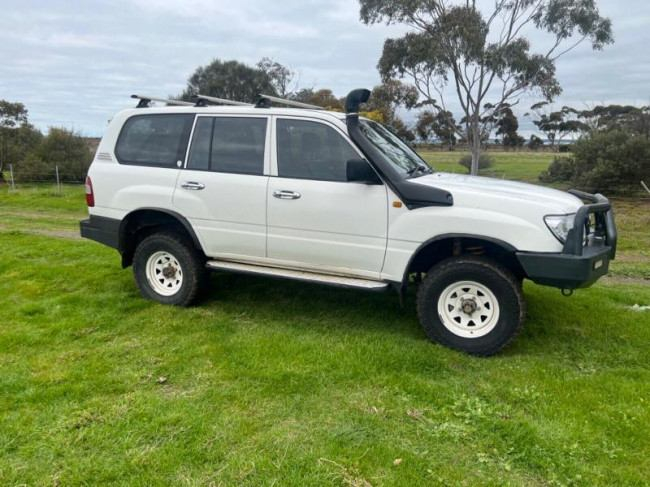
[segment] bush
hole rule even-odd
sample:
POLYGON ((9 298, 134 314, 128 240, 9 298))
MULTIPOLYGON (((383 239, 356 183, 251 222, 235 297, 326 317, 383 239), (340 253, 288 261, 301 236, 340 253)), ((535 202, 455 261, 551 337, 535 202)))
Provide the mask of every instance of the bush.
MULTIPOLYGON (((479 169, 484 169, 492 167, 494 162, 493 158, 487 154, 481 154, 479 158, 479 169)), ((471 168, 472 156, 468 154, 464 156, 459 160, 459 164, 464 167, 471 173, 471 168)))
POLYGON ((539 179, 543 182, 547 183, 560 182, 572 182, 575 178, 576 167, 574 159, 569 157, 555 157, 548 169, 540 174, 539 179))
POLYGON ((527 145, 530 150, 537 150, 543 147, 544 143, 542 139, 535 135, 531 135, 527 145))
POLYGON ((93 156, 86 143, 79 135, 69 130, 58 128, 50 128, 48 135, 40 139, 36 145, 19 162, 14 165, 14 173, 16 181, 56 181, 56 167, 58 166, 60 179, 64 182, 83 182, 93 156))
POLYGON ((539 176, 541 180, 547 182, 569 182, 583 190, 594 192, 607 192, 614 193, 640 189, 640 180, 650 181, 650 140, 622 131, 597 132, 588 137, 580 140, 573 146, 573 158, 557 158, 546 171, 539 176))

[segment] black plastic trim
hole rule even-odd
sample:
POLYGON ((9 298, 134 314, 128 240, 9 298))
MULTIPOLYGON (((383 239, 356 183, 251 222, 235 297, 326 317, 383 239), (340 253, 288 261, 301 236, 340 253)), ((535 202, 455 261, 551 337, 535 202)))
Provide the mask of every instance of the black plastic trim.
POLYGON ((130 217, 132 217, 134 213, 142 211, 152 211, 162 213, 170 216, 178 220, 191 237, 193 243, 199 250, 203 251, 202 247, 198 238, 191 225, 187 219, 178 213, 171 210, 153 207, 147 207, 143 208, 139 208, 126 215, 120 223, 119 230, 119 245, 118 250, 123 251, 127 248, 126 236, 126 229, 130 217))
POLYGON ((121 221, 119 220, 105 217, 90 215, 88 219, 80 221, 80 233, 82 237, 99 242, 112 248, 119 250, 119 232, 121 221))
POLYGON ((561 253, 539 253, 517 252, 516 255, 528 278, 538 284, 571 290, 590 286, 600 278, 608 273, 609 267, 611 248, 607 246, 595 247, 585 247, 581 255, 576 255, 561 253))
POLYGON ((420 245, 411 256, 405 269, 403 279, 402 281, 404 284, 408 282, 409 270, 414 261, 422 250, 431 244, 442 240, 465 239, 482 240, 500 246, 507 252, 516 253, 516 248, 506 242, 490 237, 480 235, 460 233, 454 233, 452 234, 444 234, 433 237, 427 240, 420 245))
POLYGON ((591 202, 591 204, 584 205, 577 212, 575 218, 573 227, 569 232, 562 253, 580 256, 585 248, 584 244, 585 236, 585 227, 590 214, 595 214, 597 227, 600 226, 604 231, 605 243, 610 249, 610 256, 611 260, 615 259, 618 238, 612 206, 607 198, 600 194, 591 194, 576 190, 570 190, 569 193, 577 197, 591 202))

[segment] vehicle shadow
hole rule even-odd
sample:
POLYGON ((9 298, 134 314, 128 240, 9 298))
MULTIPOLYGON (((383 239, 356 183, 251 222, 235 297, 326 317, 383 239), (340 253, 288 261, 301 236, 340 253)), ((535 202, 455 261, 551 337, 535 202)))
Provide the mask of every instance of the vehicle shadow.
POLYGON ((209 308, 217 307, 232 313, 245 312, 249 318, 263 322, 271 320, 282 320, 285 324, 295 328, 323 329, 331 333, 337 329, 348 331, 352 329, 374 330, 381 333, 394 333, 414 338, 426 340, 417 318, 415 306, 415 286, 410 287, 401 307, 398 294, 392 289, 376 292, 345 288, 341 288, 262 276, 213 272, 210 278, 210 283, 203 294, 200 304, 209 308))

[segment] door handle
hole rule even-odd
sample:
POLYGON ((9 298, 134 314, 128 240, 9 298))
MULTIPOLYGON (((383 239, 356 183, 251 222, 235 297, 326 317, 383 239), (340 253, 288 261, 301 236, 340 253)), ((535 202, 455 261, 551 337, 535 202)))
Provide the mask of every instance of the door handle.
POLYGON ((301 198, 301 194, 297 192, 285 190, 277 190, 273 192, 273 196, 276 198, 280 199, 284 199, 293 200, 301 198))
POLYGON ((187 181, 181 184, 182 188, 190 190, 203 190, 206 186, 202 183, 190 181, 187 181))

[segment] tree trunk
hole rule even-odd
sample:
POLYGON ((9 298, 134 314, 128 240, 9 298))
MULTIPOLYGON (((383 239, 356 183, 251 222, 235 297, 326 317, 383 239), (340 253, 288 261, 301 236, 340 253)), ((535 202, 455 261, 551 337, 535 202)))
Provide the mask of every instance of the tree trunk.
POLYGON ((481 146, 480 127, 477 121, 473 120, 470 126, 470 138, 471 142, 470 146, 472 158, 472 161, 470 173, 472 175, 479 175, 479 163, 481 151, 481 146))

